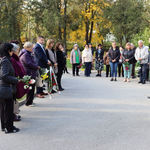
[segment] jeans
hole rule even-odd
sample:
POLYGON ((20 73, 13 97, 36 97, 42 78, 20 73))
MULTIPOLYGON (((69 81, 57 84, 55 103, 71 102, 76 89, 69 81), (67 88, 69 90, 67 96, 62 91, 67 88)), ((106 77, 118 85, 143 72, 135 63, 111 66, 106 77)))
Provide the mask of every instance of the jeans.
POLYGON ((85 62, 85 76, 90 76, 91 70, 91 62, 85 62))
POLYGON ((124 72, 124 78, 126 78, 130 79, 131 75, 132 68, 132 64, 129 65, 129 70, 125 70, 125 64, 123 64, 124 72))
POLYGON ((117 76, 117 67, 119 63, 120 62, 110 62, 111 72, 111 77, 114 77, 114 73, 116 78, 117 76))
POLYGON ((141 64, 141 69, 139 70, 139 74, 140 80, 141 82, 145 82, 146 78, 147 68, 147 64, 141 64))

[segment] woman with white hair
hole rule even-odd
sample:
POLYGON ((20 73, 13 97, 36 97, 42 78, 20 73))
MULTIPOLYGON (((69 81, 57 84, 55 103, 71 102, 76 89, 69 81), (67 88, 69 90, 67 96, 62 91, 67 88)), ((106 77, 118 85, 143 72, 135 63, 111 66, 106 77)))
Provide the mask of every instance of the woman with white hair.
MULTIPOLYGON (((11 58, 12 65, 14 69, 15 73, 15 77, 19 77, 22 78, 25 74, 26 76, 26 73, 20 61, 18 56, 19 48, 20 48, 17 44, 13 43, 10 43, 13 45, 12 52, 13 50, 13 54, 11 58)), ((19 99, 21 99, 28 91, 29 90, 25 90, 24 87, 25 84, 23 82, 19 82, 16 87, 17 89, 17 91, 15 95, 14 100, 19 99)), ((19 121, 21 120, 20 116, 14 115, 14 121, 19 121)))
MULTIPOLYGON (((27 75, 31 76, 32 79, 35 79, 36 77, 36 71, 40 69, 40 67, 36 65, 34 58, 32 54, 32 52, 33 44, 29 42, 26 42, 23 47, 25 47, 23 48, 27 51, 22 51, 24 52, 20 53, 19 58, 20 56, 20 60, 27 74, 27 75)), ((34 107, 33 103, 34 95, 35 88, 35 84, 30 85, 32 86, 32 88, 27 94, 26 101, 25 105, 30 107, 34 107)))
POLYGON ((76 75, 79 76, 79 67, 78 67, 82 61, 81 53, 79 49, 77 44, 74 44, 74 46, 71 52, 70 61, 72 65, 73 75, 74 77, 75 75, 75 69, 76 71, 76 75))

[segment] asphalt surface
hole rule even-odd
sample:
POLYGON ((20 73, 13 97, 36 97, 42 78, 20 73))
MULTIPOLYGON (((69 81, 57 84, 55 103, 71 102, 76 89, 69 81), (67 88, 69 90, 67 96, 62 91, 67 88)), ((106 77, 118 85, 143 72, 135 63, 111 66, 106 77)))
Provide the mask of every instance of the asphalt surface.
POLYGON ((37 104, 32 108, 24 106, 20 106, 22 121, 14 124, 16 127, 20 128, 20 132, 7 135, 0 131, 0 150, 150 150, 150 100, 146 98, 150 95, 150 83, 145 84, 147 85, 138 84, 138 79, 131 80, 131 83, 123 83, 123 78, 118 78, 118 82, 110 82, 110 78, 105 78, 104 73, 102 77, 95 77, 96 73, 92 73, 91 77, 83 77, 83 71, 79 77, 74 77, 71 75, 63 75, 62 84, 65 89, 61 94, 54 94, 50 100, 48 96, 43 99, 35 98, 34 102, 37 104))

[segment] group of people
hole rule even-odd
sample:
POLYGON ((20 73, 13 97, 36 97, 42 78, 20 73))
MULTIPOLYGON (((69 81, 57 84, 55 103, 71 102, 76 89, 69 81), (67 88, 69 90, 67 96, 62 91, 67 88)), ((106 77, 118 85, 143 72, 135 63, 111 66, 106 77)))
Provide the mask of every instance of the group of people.
MULTIPOLYGON (((124 77, 123 83, 124 82, 130 82, 130 78, 132 77, 133 79, 136 78, 135 71, 136 63, 140 64, 139 65, 138 75, 140 79, 139 83, 145 84, 147 82, 145 81, 149 79, 149 74, 150 56, 149 47, 143 45, 143 41, 141 39, 138 43, 139 47, 137 48, 131 43, 126 43, 125 50, 121 45, 120 48, 116 45, 116 41, 112 42, 112 48, 111 46, 109 50, 104 56, 104 51, 101 44, 99 44, 97 50, 96 48, 95 57, 95 68, 98 72, 96 76, 98 76, 102 77, 101 72, 104 68, 104 63, 106 66, 106 77, 108 77, 110 72, 111 81, 117 81, 117 73, 119 77, 124 77)), ((73 76, 75 76, 75 69, 76 71, 76 75, 79 76, 79 67, 81 63, 85 65, 85 75, 86 77, 90 77, 92 67, 93 63, 93 57, 94 51, 90 42, 87 46, 86 44, 85 47, 82 53, 82 55, 80 51, 77 44, 75 44, 72 51, 71 52, 70 61, 73 67, 72 66, 73 72, 73 76)))
MULTIPOLYGON (((35 84, 36 83, 29 85, 33 87, 30 89, 24 89, 25 83, 19 80, 23 78, 23 77, 27 75, 36 80, 37 75, 42 73, 40 69, 41 68, 48 68, 48 66, 52 66, 53 70, 57 77, 57 81, 59 90, 61 91, 65 90, 62 87, 61 80, 63 72, 63 71, 68 73, 66 65, 66 57, 67 57, 62 43, 56 43, 54 49, 54 41, 53 39, 49 39, 46 44, 46 48, 43 47, 44 41, 44 37, 40 35, 37 39, 37 44, 36 42, 35 46, 30 42, 26 42, 23 47, 25 47, 19 52, 20 47, 18 41, 10 41, 9 43, 5 42, 0 45, 0 108, 1 124, 1 128, 6 134, 11 133, 15 133, 19 131, 20 130, 13 125, 14 121, 21 121, 21 116, 19 115, 14 114, 14 103, 15 103, 17 99, 21 99, 25 94, 26 96, 26 100, 25 105, 29 107, 34 107, 34 102, 33 104, 35 89, 35 84)), ((36 96, 39 98, 44 98, 44 95, 48 95, 48 93, 44 93, 44 87, 36 87, 36 96)), ((52 93, 56 93, 57 92, 53 89, 52 93)))

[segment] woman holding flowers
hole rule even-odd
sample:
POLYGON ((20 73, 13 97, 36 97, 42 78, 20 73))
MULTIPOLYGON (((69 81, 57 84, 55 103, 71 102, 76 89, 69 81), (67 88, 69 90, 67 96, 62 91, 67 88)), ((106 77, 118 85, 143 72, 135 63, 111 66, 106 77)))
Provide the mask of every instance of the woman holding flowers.
MULTIPOLYGON (((26 73, 20 61, 18 56, 19 50, 20 47, 16 44, 15 43, 11 43, 13 46, 13 50, 12 48, 13 54, 11 58, 12 65, 14 69, 15 73, 15 77, 23 78, 24 75, 26 75, 26 73)), ((19 99, 21 99, 24 95, 28 93, 29 90, 27 88, 25 91, 24 86, 25 84, 23 82, 19 82, 21 83, 18 83, 16 87, 17 87, 17 91, 15 95, 17 97, 14 97, 14 100, 19 99)), ((20 117, 21 116, 15 115, 14 116, 14 121, 19 121, 21 120, 20 117)))
MULTIPOLYGON (((20 56, 20 60, 28 76, 31 76, 31 79, 35 79, 36 77, 36 71, 40 69, 40 67, 36 65, 34 58, 32 54, 32 52, 33 44, 29 42, 26 42, 24 45, 24 49, 27 51, 22 51, 24 52, 20 53, 19 58, 20 56)), ((26 101, 25 105, 30 107, 34 107, 33 103, 34 95, 35 87, 35 83, 31 83, 31 88, 27 94, 26 101)))
POLYGON ((134 52, 135 51, 131 50, 131 44, 129 43, 126 44, 126 49, 123 50, 122 55, 123 61, 124 75, 124 82, 130 82, 131 73, 133 60, 134 58, 134 52))

